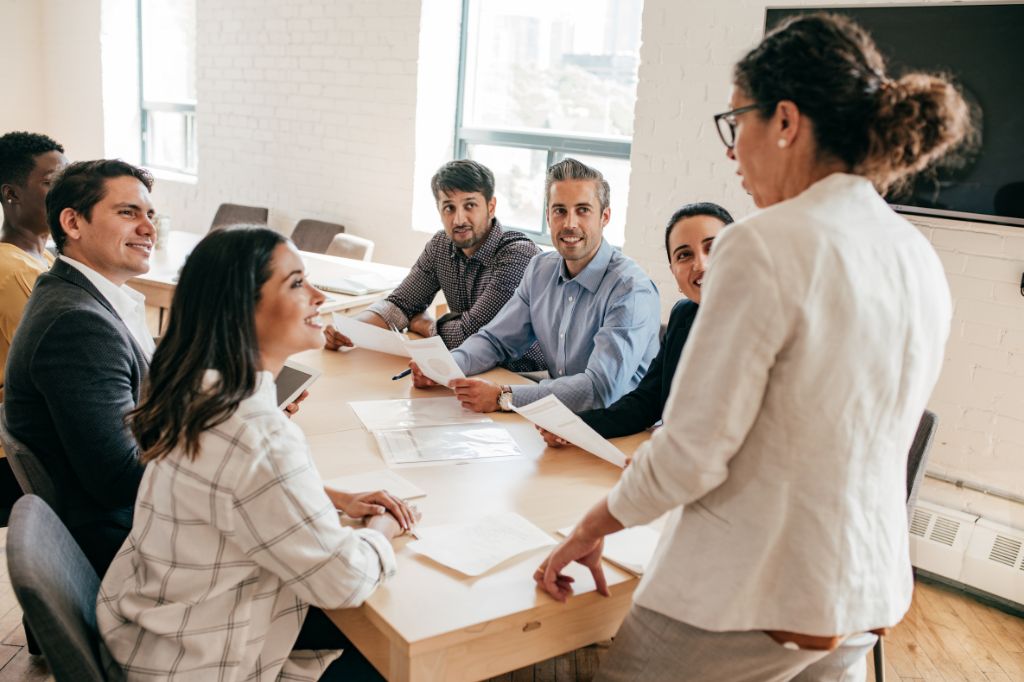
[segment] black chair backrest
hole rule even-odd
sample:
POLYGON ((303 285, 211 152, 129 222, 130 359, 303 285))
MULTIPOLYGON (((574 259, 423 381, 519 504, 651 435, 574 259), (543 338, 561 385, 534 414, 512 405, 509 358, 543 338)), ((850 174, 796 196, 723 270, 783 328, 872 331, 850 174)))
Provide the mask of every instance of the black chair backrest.
POLYGON ((298 249, 309 252, 324 254, 333 240, 334 236, 345 231, 345 227, 339 224, 310 219, 303 219, 298 222, 291 235, 291 239, 298 249))
POLYGON ((921 482, 924 476, 931 445, 937 425, 937 415, 926 409, 923 414, 910 449, 907 462, 907 497, 908 509, 912 512, 921 482))
POLYGON ((211 224, 210 231, 213 231, 234 225, 244 224, 259 225, 263 226, 267 225, 269 216, 269 208, 257 207, 224 203, 219 206, 211 224))
POLYGON ((38 496, 55 510, 60 511, 59 499, 54 482, 42 463, 32 451, 9 432, 7 425, 5 406, 0 403, 0 441, 15 477, 24 493, 38 496))
POLYGON ((103 682, 105 678, 99 652, 101 646, 95 616, 99 580, 94 570, 56 513, 39 496, 25 495, 16 502, 10 515, 7 542, 7 561, 10 580, 27 622, 37 640, 57 682, 103 682))

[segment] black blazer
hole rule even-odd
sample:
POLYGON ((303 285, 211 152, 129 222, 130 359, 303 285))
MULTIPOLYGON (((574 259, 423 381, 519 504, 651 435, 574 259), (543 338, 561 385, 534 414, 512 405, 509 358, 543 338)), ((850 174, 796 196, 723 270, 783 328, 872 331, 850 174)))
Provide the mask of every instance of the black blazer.
POLYGON ((673 377, 686 341, 698 310, 698 304, 685 299, 676 303, 672 310, 664 339, 658 353, 637 387, 607 408, 588 410, 578 414, 584 421, 606 439, 638 433, 650 427, 659 421, 670 391, 673 377))
POLYGON ((134 502, 143 471, 134 438, 125 424, 126 415, 138 402, 140 386, 149 364, 130 332, 109 303, 79 270, 58 259, 49 272, 39 276, 12 342, 6 368, 5 409, 10 431, 36 454, 51 475, 64 506, 64 521, 72 530, 84 524, 109 524, 130 530, 134 502))

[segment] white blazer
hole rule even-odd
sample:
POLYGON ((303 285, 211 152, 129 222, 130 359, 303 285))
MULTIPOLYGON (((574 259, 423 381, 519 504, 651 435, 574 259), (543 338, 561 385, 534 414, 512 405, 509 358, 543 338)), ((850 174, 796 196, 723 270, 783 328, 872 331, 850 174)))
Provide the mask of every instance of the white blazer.
POLYGON ((636 594, 635 603, 692 625, 714 631, 773 629, 823 636, 852 633, 897 623, 909 607, 912 591, 906 520, 906 458, 915 430, 941 369, 951 318, 950 294, 941 263, 927 240, 908 222, 895 214, 862 176, 833 173, 796 197, 760 211, 724 230, 716 241, 698 315, 680 361, 664 413, 664 425, 639 451, 608 499, 612 514, 627 526, 645 523, 673 509, 653 561, 636 594))

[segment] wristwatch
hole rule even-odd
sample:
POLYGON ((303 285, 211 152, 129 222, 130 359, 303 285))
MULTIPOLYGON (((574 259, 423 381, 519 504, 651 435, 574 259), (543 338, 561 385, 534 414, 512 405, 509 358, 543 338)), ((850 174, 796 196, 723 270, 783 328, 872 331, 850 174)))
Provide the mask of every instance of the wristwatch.
POLYGON ((506 385, 500 386, 501 392, 498 398, 498 406, 501 411, 509 412, 512 411, 512 400, 513 394, 510 386, 506 385))

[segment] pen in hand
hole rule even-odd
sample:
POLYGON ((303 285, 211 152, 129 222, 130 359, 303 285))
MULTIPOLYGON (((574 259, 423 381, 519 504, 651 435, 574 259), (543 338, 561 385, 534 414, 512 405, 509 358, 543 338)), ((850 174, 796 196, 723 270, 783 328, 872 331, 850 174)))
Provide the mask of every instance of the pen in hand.
POLYGON ((393 381, 401 379, 411 374, 412 370, 409 368, 392 377, 393 381))

